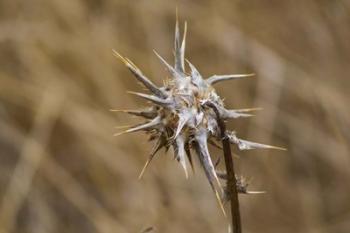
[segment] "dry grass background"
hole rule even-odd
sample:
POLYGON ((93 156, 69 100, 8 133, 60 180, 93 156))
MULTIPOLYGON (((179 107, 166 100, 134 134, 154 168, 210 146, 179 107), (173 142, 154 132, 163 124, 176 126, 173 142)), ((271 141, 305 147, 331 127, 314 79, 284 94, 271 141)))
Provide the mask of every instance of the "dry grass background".
MULTIPOLYGON (((175 2, 155 0, 38 0, 26 1, 0 0, 0 232, 119 232, 139 232, 150 226, 154 226, 154 232, 227 232, 227 224, 200 169, 186 181, 180 167, 169 154, 161 153, 140 182, 137 177, 151 147, 143 135, 133 134, 116 138, 111 135, 117 131, 114 126, 136 123, 137 119, 109 112, 110 108, 142 107, 143 102, 127 94, 126 90, 142 89, 123 65, 113 57, 111 49, 115 49, 135 62, 151 79, 160 84, 166 72, 152 52, 153 47, 171 62, 176 4, 182 20, 186 19, 189 23, 187 56, 207 77, 211 74, 253 72, 257 73, 257 77, 218 85, 219 94, 226 98, 226 104, 235 108, 258 107, 264 108, 255 118, 232 121, 229 126, 236 129, 241 137, 289 148, 288 152, 272 151, 243 152, 237 161, 239 173, 251 178, 251 190, 267 190, 267 195, 240 196, 244 232, 291 233, 299 232, 316 233, 347 233, 350 229, 350 166, 349 129, 350 2, 345 0, 269 1, 248 0, 240 1, 179 1, 175 2)), ((219 155, 220 151, 212 149, 214 155, 219 155)))

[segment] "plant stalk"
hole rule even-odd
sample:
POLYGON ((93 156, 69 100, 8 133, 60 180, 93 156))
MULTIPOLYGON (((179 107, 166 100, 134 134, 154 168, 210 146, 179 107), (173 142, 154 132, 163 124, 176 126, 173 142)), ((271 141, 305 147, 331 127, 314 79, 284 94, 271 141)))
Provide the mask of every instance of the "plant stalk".
POLYGON ((238 194, 237 190, 235 174, 233 157, 232 156, 230 144, 228 137, 226 137, 226 126, 224 121, 221 117, 219 111, 213 103, 207 103, 208 107, 212 108, 216 115, 219 128, 220 128, 221 138, 223 147, 225 162, 227 177, 227 194, 230 201, 231 207, 231 221, 233 233, 241 233, 242 231, 241 224, 241 220, 239 206, 238 194))

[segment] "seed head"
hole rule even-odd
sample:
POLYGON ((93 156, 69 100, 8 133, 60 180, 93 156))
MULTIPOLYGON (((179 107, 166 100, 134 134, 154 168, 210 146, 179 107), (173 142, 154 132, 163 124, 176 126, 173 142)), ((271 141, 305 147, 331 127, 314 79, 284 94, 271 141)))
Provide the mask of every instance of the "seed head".
MULTIPOLYGON (((226 176, 216 171, 216 167, 217 163, 214 164, 208 149, 208 143, 212 143, 216 144, 215 141, 221 141, 220 130, 215 113, 212 108, 208 107, 208 103, 215 106, 219 111, 221 118, 226 120, 253 116, 249 113, 258 109, 254 108, 250 109, 227 109, 224 105, 222 98, 215 92, 214 85, 220 82, 243 78, 252 76, 255 74, 244 74, 214 75, 208 78, 204 79, 195 66, 185 59, 185 53, 187 24, 184 25, 184 34, 181 42, 179 28, 177 20, 175 30, 175 59, 174 66, 170 65, 155 51, 153 51, 170 73, 170 77, 164 81, 165 85, 163 87, 159 87, 143 74, 139 68, 127 58, 114 51, 115 56, 121 60, 133 74, 138 81, 140 82, 148 89, 149 93, 128 92, 150 102, 151 106, 141 110, 115 110, 138 116, 147 120, 143 123, 133 126, 122 132, 116 134, 116 136, 121 134, 142 131, 149 135, 150 141, 155 141, 153 148, 141 172, 140 179, 157 152, 163 147, 167 150, 171 147, 173 148, 174 156, 184 169, 186 177, 188 177, 188 162, 193 169, 192 151, 196 153, 211 186, 222 208, 222 197, 226 196, 219 179, 226 176), (188 63, 189 71, 185 71, 185 63, 188 63)), ((229 139, 231 143, 237 145, 239 150, 262 149, 266 148, 277 149, 283 149, 283 148, 271 146, 239 139, 234 131, 227 131, 226 135, 229 139)), ((249 193, 247 190, 247 184, 243 182, 243 178, 236 179, 238 190, 242 193, 249 193)))

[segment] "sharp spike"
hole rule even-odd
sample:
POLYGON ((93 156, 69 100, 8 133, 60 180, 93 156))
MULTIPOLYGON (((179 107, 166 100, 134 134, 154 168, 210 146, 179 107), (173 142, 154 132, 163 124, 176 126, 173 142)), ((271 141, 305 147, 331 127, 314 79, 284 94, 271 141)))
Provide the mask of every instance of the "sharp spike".
POLYGON ((231 110, 225 109, 223 108, 220 114, 223 119, 231 119, 242 118, 251 117, 255 115, 244 113, 240 113, 235 110, 231 110))
POLYGON ((143 176, 147 168, 152 160, 154 156, 154 154, 151 154, 148 159, 145 163, 140 173, 138 178, 139 180, 142 179, 143 176))
POLYGON ((204 167, 207 172, 209 177, 207 178, 215 179, 221 191, 222 191, 222 188, 218 178, 216 175, 214 166, 211 158, 209 152, 207 142, 208 137, 207 134, 206 129, 203 129, 199 131, 196 136, 196 141, 200 150, 200 156, 199 156, 202 162, 204 167))
POLYGON ((176 17, 175 34, 175 66, 174 64, 175 70, 177 70, 179 72, 184 73, 183 67, 181 61, 181 56, 180 39, 179 25, 178 20, 178 16, 176 13, 176 17))
POLYGON ((286 150, 286 148, 279 147, 263 144, 262 144, 241 139, 240 139, 236 136, 234 132, 230 132, 232 133, 228 133, 227 135, 231 143, 235 144, 238 146, 239 150, 243 150, 260 149, 269 149, 286 150))
POLYGON ((132 115, 143 117, 147 119, 152 119, 156 117, 157 116, 157 112, 152 108, 145 110, 122 110, 112 109, 109 111, 116 112, 121 112, 126 113, 132 115))
POLYGON ((176 146, 176 156, 178 160, 182 166, 184 170, 186 178, 187 180, 188 178, 188 173, 185 158, 185 140, 183 135, 179 135, 175 140, 176 146))
POLYGON ((137 132, 135 131, 145 130, 153 128, 157 125, 161 123, 161 119, 159 116, 148 122, 143 124, 137 125, 123 132, 114 134, 114 136, 118 136, 126 133, 137 132))
POLYGON ((130 63, 121 55, 115 50, 112 50, 115 57, 116 57, 120 60, 127 66, 131 65, 132 64, 128 64, 130 63))
POLYGON ((237 112, 236 110, 232 110, 226 109, 223 107, 219 105, 215 104, 220 113, 220 116, 224 119, 234 119, 244 117, 251 117, 255 115, 250 114, 237 112))
POLYGON ((183 74, 185 73, 185 66, 184 62, 185 56, 185 45, 187 30, 187 22, 185 22, 184 27, 184 31, 183 38, 181 46, 180 45, 180 33, 178 19, 178 15, 176 12, 176 17, 175 36, 175 70, 183 74))
POLYGON ((196 136, 196 143, 197 141, 196 149, 199 159, 204 169, 205 173, 212 188, 216 196, 220 206, 224 214, 225 215, 226 215, 224 210, 222 201, 214 183, 214 179, 216 181, 217 185, 221 192, 222 193, 224 193, 217 175, 216 174, 215 169, 210 156, 207 145, 207 134, 206 129, 202 129, 200 130, 199 130, 196 136))
POLYGON ((252 195, 257 194, 265 194, 268 192, 264 191, 248 191, 244 194, 254 194, 252 195))
POLYGON ((183 72, 184 74, 185 70, 185 62, 184 64, 185 56, 185 51, 186 43, 187 27, 187 22, 185 21, 184 27, 184 31, 183 38, 180 51, 181 51, 180 54, 181 60, 181 64, 183 72))
POLYGON ((180 73, 178 72, 170 65, 154 50, 153 50, 156 55, 162 62, 167 68, 173 77, 177 79, 181 79, 182 77, 180 73))
POLYGON ((179 119, 177 129, 175 134, 174 136, 175 140, 180 133, 183 128, 188 121, 190 117, 190 115, 185 113, 183 114, 179 114, 179 119))
POLYGON ((120 129, 129 128, 133 126, 131 125, 126 125, 122 126, 118 126, 114 127, 116 129, 120 129))
POLYGON ((114 137, 117 137, 126 133, 128 132, 124 131, 122 132, 121 132, 113 134, 114 137))
POLYGON ((186 59, 186 61, 190 67, 191 71, 191 81, 195 84, 200 87, 206 87, 208 86, 206 82, 203 79, 199 72, 196 68, 190 61, 186 59))
POLYGON ((166 106, 172 103, 171 102, 171 101, 159 98, 159 97, 137 92, 128 91, 129 95, 130 94, 136 95, 153 102, 154 103, 162 106, 166 106))
POLYGON ((194 76, 202 78, 202 77, 199 72, 193 64, 187 59, 186 60, 186 61, 190 67, 191 71, 191 74, 194 76))
POLYGON ((286 151, 288 149, 284 148, 275 146, 264 144, 262 144, 245 140, 239 139, 240 140, 241 150, 248 149, 273 149, 286 151))
POLYGON ((180 46, 180 34, 179 29, 178 16, 176 11, 176 17, 175 32, 175 49, 179 48, 180 46))
POLYGON ((223 75, 214 75, 208 78, 206 81, 209 85, 213 85, 219 82, 224 81, 235 79, 237 79, 246 77, 250 77, 256 75, 253 73, 251 74, 241 74, 223 75))
POLYGON ((164 98, 168 97, 167 96, 166 94, 151 81, 142 73, 140 69, 127 58, 125 58, 117 52, 118 51, 113 50, 114 55, 123 62, 134 75, 138 81, 139 81, 149 90, 154 94, 159 97, 164 98))
POLYGON ((223 214, 226 218, 227 214, 226 216, 226 211, 225 211, 223 202, 218 191, 216 190, 214 190, 216 198, 219 204, 220 208, 223 213, 223 214))
POLYGON ((257 111, 263 110, 263 108, 258 108, 260 107, 256 108, 252 108, 240 109, 234 109, 235 112, 240 113, 244 113, 248 112, 257 111))
POLYGON ((147 160, 140 173, 138 179, 142 179, 143 176, 147 168, 154 157, 159 150, 165 145, 165 141, 163 137, 161 135, 156 143, 152 149, 151 153, 150 154, 148 159, 147 160))
POLYGON ((190 147, 188 143, 186 143, 185 146, 185 151, 189 162, 192 170, 193 172, 194 174, 195 172, 195 171, 193 163, 191 151, 190 147))

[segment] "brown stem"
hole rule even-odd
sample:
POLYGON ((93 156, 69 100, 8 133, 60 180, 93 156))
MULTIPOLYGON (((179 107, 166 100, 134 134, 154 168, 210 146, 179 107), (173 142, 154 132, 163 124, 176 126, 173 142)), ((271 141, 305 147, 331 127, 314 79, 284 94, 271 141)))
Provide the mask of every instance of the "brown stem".
POLYGON ((220 131, 222 140, 225 162, 226 169, 227 175, 227 194, 230 201, 231 207, 231 219, 232 223, 233 233, 241 233, 242 231, 241 226, 241 222, 239 206, 238 194, 236 185, 236 181, 234 168, 234 164, 231 152, 230 143, 228 137, 226 137, 226 127, 225 123, 220 116, 220 114, 216 106, 212 103, 207 103, 207 106, 213 109, 216 115, 218 124, 220 131))

